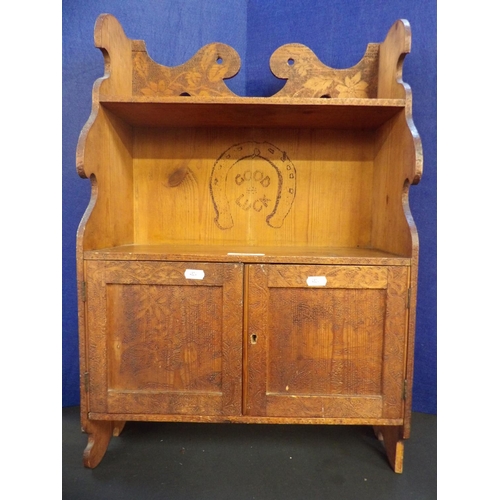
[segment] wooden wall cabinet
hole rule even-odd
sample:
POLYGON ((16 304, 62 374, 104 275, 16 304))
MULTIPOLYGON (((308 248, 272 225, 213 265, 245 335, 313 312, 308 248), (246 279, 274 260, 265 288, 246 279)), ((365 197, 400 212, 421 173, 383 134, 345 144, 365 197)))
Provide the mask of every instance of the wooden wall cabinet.
POLYGON ((295 43, 278 48, 269 61, 273 73, 287 82, 276 95, 266 98, 238 97, 222 81, 237 74, 241 63, 235 50, 218 42, 203 47, 191 60, 177 67, 160 66, 149 58, 143 41, 128 39, 114 16, 101 15, 95 26, 95 44, 105 54, 105 75, 94 84, 92 113, 81 134, 77 149, 77 172, 92 183, 91 201, 77 232, 79 299, 82 427, 89 436, 83 464, 94 468, 102 459, 112 434, 118 435, 127 420, 212 422, 335 424, 364 424, 373 426, 385 445, 393 470, 402 472, 403 440, 409 437, 410 425, 418 250, 418 238, 408 205, 409 186, 418 182, 422 169, 421 143, 412 121, 410 88, 402 82, 402 60, 410 49, 410 26, 405 20, 395 22, 383 43, 369 44, 362 60, 353 68, 337 70, 323 65, 309 48, 295 43))

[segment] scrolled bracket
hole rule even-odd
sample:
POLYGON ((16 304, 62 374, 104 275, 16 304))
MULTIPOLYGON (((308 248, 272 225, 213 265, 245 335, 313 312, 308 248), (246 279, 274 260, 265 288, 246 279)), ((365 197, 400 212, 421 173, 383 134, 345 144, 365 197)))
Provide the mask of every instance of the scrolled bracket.
POLYGON ((274 97, 356 98, 369 98, 376 97, 377 85, 378 44, 368 44, 366 52, 358 64, 348 69, 335 69, 323 64, 311 49, 301 44, 292 43, 284 45, 276 50, 270 58, 270 69, 276 77, 287 80, 285 85, 274 97))

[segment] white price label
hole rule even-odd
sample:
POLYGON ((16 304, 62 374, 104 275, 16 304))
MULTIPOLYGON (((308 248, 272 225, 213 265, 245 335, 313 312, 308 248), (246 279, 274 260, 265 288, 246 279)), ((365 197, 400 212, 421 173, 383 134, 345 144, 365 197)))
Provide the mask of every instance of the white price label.
POLYGON ((237 252, 228 252, 227 255, 230 256, 265 256, 265 254, 263 253, 255 253, 237 252))
POLYGON ((324 286, 327 284, 327 280, 326 276, 309 276, 306 281, 308 286, 324 286))
POLYGON ((186 269, 184 275, 186 279, 196 279, 200 280, 204 278, 205 274, 203 270, 186 269))

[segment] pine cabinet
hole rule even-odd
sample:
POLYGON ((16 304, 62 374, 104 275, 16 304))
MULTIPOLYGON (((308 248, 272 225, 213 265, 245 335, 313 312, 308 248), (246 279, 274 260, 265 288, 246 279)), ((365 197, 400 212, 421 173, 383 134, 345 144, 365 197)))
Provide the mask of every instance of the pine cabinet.
POLYGON ((114 16, 101 14, 95 26, 95 45, 105 53, 106 73, 94 84, 92 112, 77 145, 77 172, 92 183, 92 195, 77 234, 82 427, 89 437, 83 464, 94 468, 102 459, 112 435, 118 435, 127 420, 245 423, 370 424, 385 444, 389 461, 396 472, 402 472, 404 442, 410 430, 418 250, 418 237, 408 203, 409 185, 418 183, 422 169, 421 143, 412 120, 410 88, 401 80, 402 59, 410 50, 410 28, 407 20, 396 21, 383 42, 369 44, 362 60, 352 68, 339 70, 324 65, 307 46, 292 43, 278 48, 269 60, 272 73, 286 82, 278 94, 265 98, 235 96, 223 82, 238 73, 241 59, 231 47, 216 42, 201 48, 191 60, 177 67, 165 67, 150 59, 143 41, 128 39, 114 16))

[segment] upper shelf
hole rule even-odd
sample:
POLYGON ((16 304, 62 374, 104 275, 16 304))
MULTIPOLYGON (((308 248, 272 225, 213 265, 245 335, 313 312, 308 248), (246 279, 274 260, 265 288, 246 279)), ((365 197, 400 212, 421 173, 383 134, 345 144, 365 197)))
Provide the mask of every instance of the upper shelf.
POLYGON ((206 98, 194 97, 180 97, 158 98, 143 96, 128 98, 113 96, 105 96, 100 99, 101 105, 131 125, 137 126, 166 127, 200 127, 204 126, 221 127, 254 127, 351 128, 377 128, 405 107, 405 101, 401 99, 352 99, 282 98, 277 97, 267 98, 219 97, 206 98))

